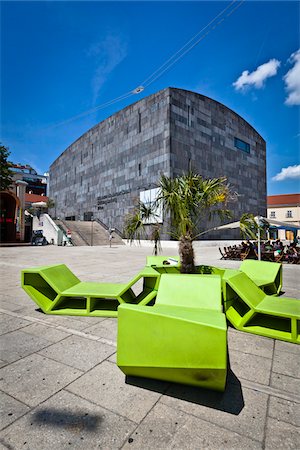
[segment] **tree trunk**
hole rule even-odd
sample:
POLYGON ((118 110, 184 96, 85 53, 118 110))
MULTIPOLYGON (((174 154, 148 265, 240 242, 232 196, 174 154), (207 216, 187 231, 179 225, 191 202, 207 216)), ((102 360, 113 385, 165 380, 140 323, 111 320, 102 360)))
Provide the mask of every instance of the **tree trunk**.
POLYGON ((192 240, 190 236, 181 236, 179 243, 179 252, 181 263, 181 273, 191 273, 189 274, 195 273, 194 256, 193 245, 192 240))

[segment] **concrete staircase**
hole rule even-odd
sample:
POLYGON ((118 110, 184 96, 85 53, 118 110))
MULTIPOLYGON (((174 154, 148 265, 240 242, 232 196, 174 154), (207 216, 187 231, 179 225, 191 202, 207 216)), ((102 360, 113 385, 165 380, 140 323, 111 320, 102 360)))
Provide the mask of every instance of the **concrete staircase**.
MULTIPOLYGON (((65 231, 70 230, 71 234, 71 238, 73 245, 78 246, 90 246, 109 245, 109 234, 107 230, 96 221, 77 221, 59 220, 55 220, 55 223, 59 226, 63 227, 65 231)), ((115 233, 113 233, 112 245, 125 245, 121 238, 115 233)))

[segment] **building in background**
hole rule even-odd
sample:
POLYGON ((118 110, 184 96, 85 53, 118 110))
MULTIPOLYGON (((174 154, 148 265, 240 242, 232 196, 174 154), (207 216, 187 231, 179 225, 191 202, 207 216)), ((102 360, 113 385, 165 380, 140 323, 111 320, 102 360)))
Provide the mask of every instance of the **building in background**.
POLYGON ((18 241, 23 242, 25 239, 25 193, 27 185, 26 181, 20 180, 15 174, 13 177, 13 182, 11 186, 8 190, 0 192, 0 239, 1 243, 14 242, 18 241))
POLYGON ((0 193, 0 237, 2 243, 8 243, 30 241, 32 229, 32 223, 31 216, 27 210, 31 208, 32 203, 42 202, 46 204, 48 200, 47 193, 47 186, 48 178, 47 174, 43 175, 38 175, 36 171, 29 165, 13 164, 11 167, 13 183, 9 189, 0 193))
POLYGON ((26 182, 27 184, 26 189, 26 193, 34 194, 41 196, 47 196, 48 184, 48 174, 46 173, 42 175, 38 174, 35 169, 33 169, 30 165, 12 164, 11 169, 14 174, 18 174, 18 178, 26 182))
MULTIPOLYGON (((230 206, 233 212, 233 219, 238 220, 243 213, 250 212, 256 215, 266 216, 266 145, 264 140, 253 127, 235 112, 215 100, 194 92, 173 88, 166 88, 127 107, 99 123, 80 137, 63 152, 51 165, 49 175, 49 195, 55 202, 55 215, 65 219, 78 220, 90 220, 94 218, 101 220, 106 226, 123 229, 124 219, 138 199, 150 202, 161 173, 171 177, 183 174, 191 168, 206 178, 226 176, 233 189, 239 194, 239 200, 230 206)), ((205 237, 217 238, 217 233, 205 237)))
MULTIPOLYGON (((300 227, 300 194, 283 194, 281 195, 272 195, 267 197, 267 218, 285 222, 290 223, 296 227, 300 227)), ((278 229, 276 238, 277 237, 281 239, 293 240, 294 235, 292 231, 283 229, 278 229)), ((298 236, 300 236, 300 230, 298 230, 298 236)))

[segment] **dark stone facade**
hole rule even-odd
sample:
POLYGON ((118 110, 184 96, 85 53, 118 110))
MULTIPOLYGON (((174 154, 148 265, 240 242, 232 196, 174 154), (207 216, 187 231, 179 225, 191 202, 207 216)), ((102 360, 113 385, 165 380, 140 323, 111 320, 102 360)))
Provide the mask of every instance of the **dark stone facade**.
POLYGON ((266 215, 266 145, 264 139, 244 120, 237 114, 223 105, 209 98, 193 92, 168 87, 127 107, 93 127, 65 150, 51 166, 49 183, 50 197, 54 199, 56 204, 56 215, 62 218, 71 217, 83 220, 90 217, 91 213, 107 225, 116 227, 122 230, 124 218, 131 209, 140 192, 154 188, 161 173, 171 176, 180 175, 191 167, 206 178, 226 176, 228 181, 239 195, 238 201, 230 205, 237 221, 244 212, 266 215))

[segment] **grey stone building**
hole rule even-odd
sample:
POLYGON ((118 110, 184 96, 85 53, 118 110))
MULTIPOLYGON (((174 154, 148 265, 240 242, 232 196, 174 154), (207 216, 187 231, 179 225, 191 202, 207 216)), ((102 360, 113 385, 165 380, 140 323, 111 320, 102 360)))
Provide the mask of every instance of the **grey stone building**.
POLYGON ((166 88, 123 109, 93 127, 67 148, 51 165, 49 177, 49 196, 56 201, 56 215, 62 218, 78 220, 89 220, 92 216, 99 219, 107 225, 122 230, 124 219, 138 198, 145 199, 155 186, 161 173, 170 176, 180 175, 191 167, 205 178, 226 176, 228 181, 239 195, 238 201, 230 205, 233 212, 233 219, 238 220, 243 213, 248 212, 265 216, 266 212, 266 145, 264 140, 251 125, 236 113, 218 102, 200 94, 176 88, 166 88))

